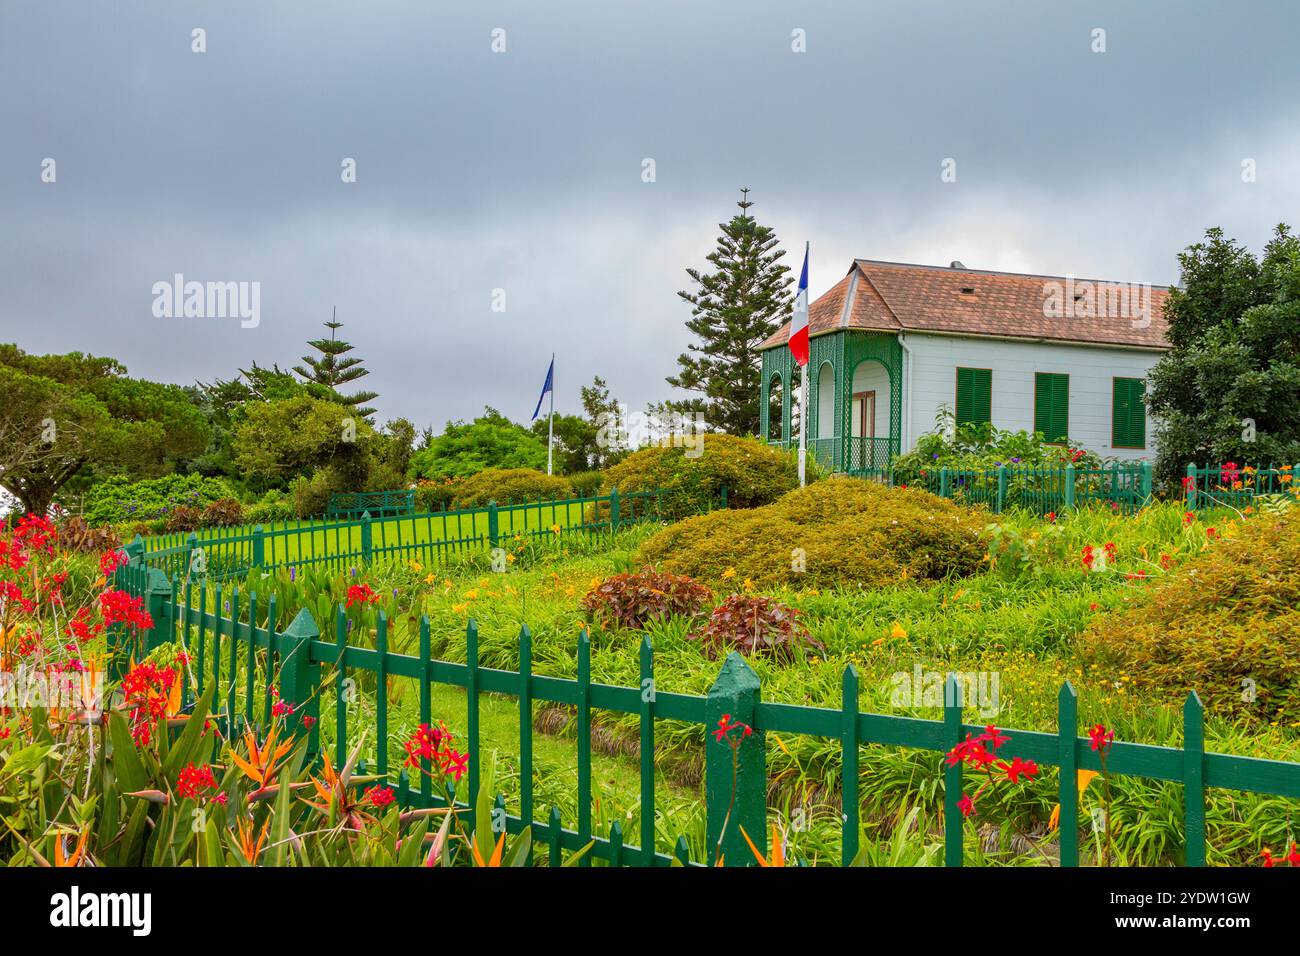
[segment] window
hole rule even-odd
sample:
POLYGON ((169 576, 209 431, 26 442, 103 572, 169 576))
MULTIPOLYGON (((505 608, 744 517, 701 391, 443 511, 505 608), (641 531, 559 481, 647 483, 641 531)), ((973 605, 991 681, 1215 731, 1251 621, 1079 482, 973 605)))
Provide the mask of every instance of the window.
POLYGON ((985 423, 991 421, 991 369, 960 368, 956 369, 956 425, 969 423, 985 423))
POLYGON ((1034 427, 1036 432, 1041 432, 1047 442, 1063 442, 1067 441, 1068 431, 1069 374, 1049 373, 1035 373, 1034 427))
POLYGON ((1145 427, 1144 380, 1140 379, 1115 377, 1113 381, 1112 432, 1112 446, 1120 448, 1145 448, 1145 427))

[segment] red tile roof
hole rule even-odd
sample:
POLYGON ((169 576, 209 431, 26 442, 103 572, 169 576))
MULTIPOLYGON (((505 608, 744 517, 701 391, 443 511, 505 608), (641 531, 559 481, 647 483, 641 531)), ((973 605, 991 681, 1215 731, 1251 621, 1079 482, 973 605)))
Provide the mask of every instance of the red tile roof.
MULTIPOLYGON (((1163 306, 1169 288, 1126 283, 863 260, 856 260, 846 276, 809 306, 810 335, 815 336, 843 328, 896 333, 901 330, 976 336, 991 336, 1152 348, 1168 348, 1163 306), (1124 297, 1114 298, 1110 309, 1104 309, 1107 287, 1122 287, 1132 292, 1128 313, 1123 312, 1124 297), (1149 305, 1150 319, 1146 325, 1136 311, 1142 305, 1149 305), (1090 291, 1097 315, 1083 316, 1090 291)), ((786 343, 788 324, 761 345, 765 349, 786 343)))

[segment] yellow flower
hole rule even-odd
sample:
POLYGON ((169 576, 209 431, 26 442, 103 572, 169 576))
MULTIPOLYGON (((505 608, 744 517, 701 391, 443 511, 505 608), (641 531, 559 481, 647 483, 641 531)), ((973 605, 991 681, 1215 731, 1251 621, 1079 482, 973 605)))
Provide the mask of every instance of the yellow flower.
POLYGON ((905 639, 908 637, 908 633, 898 621, 894 621, 890 633, 890 637, 894 639, 905 639))
POLYGON ((436 577, 433 573, 429 573, 425 579, 425 583, 429 585, 434 585, 436 582, 436 577))
POLYGON ((742 584, 743 591, 749 591, 753 590, 754 585, 752 579, 748 578, 745 578, 742 584))
POLYGON ((734 577, 737 573, 734 567, 727 567, 722 573, 722 577, 725 579, 730 579, 734 577))
POLYGON ((517 559, 515 554, 511 553, 506 555, 506 559, 507 563, 514 563, 517 559))
POLYGON ((461 603, 452 605, 452 612, 459 614, 466 613, 468 609, 468 603, 461 603))
POLYGON ((417 561, 413 560, 409 563, 412 570, 418 573, 423 570, 423 565, 417 561))
POLYGON ((479 596, 478 588, 471 588, 464 593, 464 597, 468 600, 476 600, 479 596))

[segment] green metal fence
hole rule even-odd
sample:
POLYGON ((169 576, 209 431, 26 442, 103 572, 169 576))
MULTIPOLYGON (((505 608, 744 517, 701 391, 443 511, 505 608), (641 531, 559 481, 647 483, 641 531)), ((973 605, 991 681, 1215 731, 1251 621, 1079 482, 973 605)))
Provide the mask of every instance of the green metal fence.
MULTIPOLYGON (((354 519, 289 521, 238 529, 209 529, 189 534, 174 534, 142 542, 144 564, 175 575, 193 573, 221 579, 243 576, 252 568, 323 567, 338 570, 379 559, 417 561, 431 566, 444 562, 452 555, 543 539, 603 533, 646 520, 656 520, 664 511, 663 491, 622 493, 613 488, 608 495, 549 501, 544 500, 491 503, 484 507, 376 519, 366 512, 354 519)), ((726 507, 726 488, 715 505, 726 507)))
MULTIPOLYGON (((984 727, 964 723, 961 688, 955 674, 947 677, 943 720, 930 720, 860 712, 858 671, 851 665, 842 674, 842 707, 834 709, 762 701, 759 678, 739 654, 729 654, 707 696, 668 693, 655 687, 655 659, 649 637, 641 641, 639 687, 622 687, 592 682, 590 639, 584 630, 577 639, 576 680, 532 673, 532 643, 527 627, 520 629, 517 671, 481 667, 476 623, 466 624, 466 663, 434 659, 428 617, 420 619, 417 654, 391 652, 388 619, 378 614, 372 648, 350 644, 346 610, 340 605, 324 627, 305 609, 286 625, 273 602, 259 608, 257 595, 217 589, 210 605, 201 579, 175 578, 142 563, 139 544, 131 545, 129 563, 116 571, 116 585, 144 599, 155 625, 130 648, 114 647, 114 659, 137 657, 167 640, 185 645, 199 693, 216 686, 215 717, 225 732, 269 726, 275 696, 294 708, 286 720, 314 757, 321 752, 323 727, 334 732, 335 763, 342 766, 359 729, 349 717, 349 700, 359 683, 371 687, 373 719, 364 727, 368 740, 390 741, 389 679, 409 679, 419 686, 419 721, 432 723, 431 690, 436 683, 466 690, 469 761, 467 787, 451 798, 469 814, 481 777, 480 696, 486 693, 512 697, 519 707, 520 789, 509 808, 498 794, 511 833, 530 825, 535 840, 557 864, 562 850, 576 851, 594 840, 592 855, 613 865, 713 864, 719 849, 729 867, 754 860, 739 828, 767 853, 766 734, 814 735, 838 742, 841 756, 842 865, 853 860, 860 846, 860 748, 873 744, 943 753, 984 727), (670 848, 656 842, 654 768, 656 728, 660 720, 704 726, 707 841, 705 860, 693 859, 682 836, 670 848), (621 823, 598 835, 592 825, 592 721, 595 710, 639 716, 641 846, 625 845, 621 823), (540 820, 533 800, 533 707, 542 702, 572 707, 576 721, 577 818, 565 821, 556 809, 540 820), (723 714, 754 729, 739 751, 734 787, 731 749, 708 736, 723 714)), ((1300 764, 1204 751, 1203 705, 1193 692, 1184 705, 1182 748, 1115 742, 1105 760, 1107 773, 1182 783, 1186 865, 1205 865, 1205 793, 1211 787, 1300 799, 1300 764)), ((1056 733, 1005 729, 1011 740, 998 755, 1060 768, 1059 797, 1063 821, 1079 821, 1078 770, 1103 770, 1099 756, 1079 733, 1076 692, 1068 682, 1060 688, 1056 733)), ((936 758, 936 774, 943 774, 944 865, 963 863, 962 764, 940 768, 936 758)), ((402 807, 446 806, 425 774, 413 784, 406 769, 390 766, 387 745, 380 744, 372 771, 392 781, 402 807)), ((1060 826, 1059 864, 1074 867, 1079 863, 1079 827, 1060 826)))

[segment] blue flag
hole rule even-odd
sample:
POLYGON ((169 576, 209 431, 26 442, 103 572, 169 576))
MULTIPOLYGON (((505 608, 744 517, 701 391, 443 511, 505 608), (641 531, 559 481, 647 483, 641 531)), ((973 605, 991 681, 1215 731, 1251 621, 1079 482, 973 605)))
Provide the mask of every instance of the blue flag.
POLYGON ((538 416, 543 401, 547 394, 552 391, 553 385, 554 357, 552 358, 541 393, 539 397, 537 405, 531 420, 535 420, 538 416))

